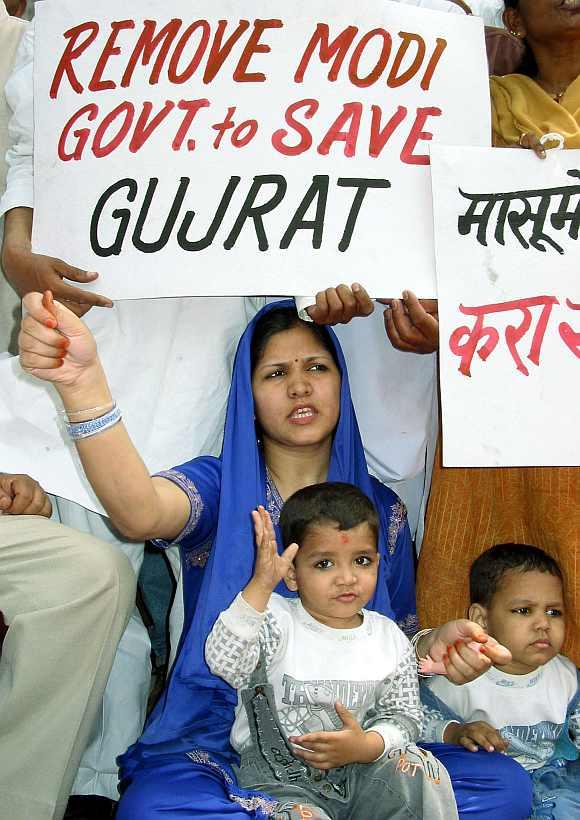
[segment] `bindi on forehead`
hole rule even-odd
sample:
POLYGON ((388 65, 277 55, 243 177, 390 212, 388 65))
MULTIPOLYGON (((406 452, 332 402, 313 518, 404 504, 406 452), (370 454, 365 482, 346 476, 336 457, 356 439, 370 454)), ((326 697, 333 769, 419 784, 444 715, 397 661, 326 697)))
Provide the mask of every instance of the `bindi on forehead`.
POLYGON ((345 532, 339 532, 339 538, 342 544, 348 544, 350 540, 349 535, 345 532))

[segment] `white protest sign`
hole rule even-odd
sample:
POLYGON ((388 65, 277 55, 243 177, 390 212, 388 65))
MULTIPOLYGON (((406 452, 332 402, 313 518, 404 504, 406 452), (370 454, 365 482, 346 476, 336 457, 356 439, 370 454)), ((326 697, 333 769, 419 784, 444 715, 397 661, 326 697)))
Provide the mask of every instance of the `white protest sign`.
POLYGON ((580 240, 580 150, 550 151, 543 162, 530 151, 437 147, 432 152, 433 189, 440 328, 440 359, 443 427, 443 462, 445 466, 580 466, 580 240))
POLYGON ((35 192, 34 249, 101 273, 96 289, 115 299, 188 295, 308 293, 345 281, 359 280, 375 295, 391 296, 410 286, 423 296, 433 296, 435 288, 428 149, 431 143, 489 145, 490 121, 487 70, 481 21, 467 16, 431 12, 381 0, 360 0, 355 4, 313 0, 289 3, 175 0, 170 4, 154 0, 99 0, 45 0, 37 8, 35 64, 35 192))

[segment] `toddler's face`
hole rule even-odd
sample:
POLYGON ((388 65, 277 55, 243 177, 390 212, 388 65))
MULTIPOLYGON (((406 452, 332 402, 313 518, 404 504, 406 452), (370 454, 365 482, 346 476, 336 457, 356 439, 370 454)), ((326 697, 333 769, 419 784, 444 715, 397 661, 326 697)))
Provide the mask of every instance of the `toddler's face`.
POLYGON ((547 572, 511 570, 504 575, 499 587, 486 611, 488 633, 512 652, 512 662, 500 668, 511 674, 528 674, 546 663, 559 653, 564 640, 565 620, 562 583, 559 578, 547 572))
POLYGON ((379 561, 375 537, 368 524, 364 523, 349 530, 339 530, 338 525, 329 523, 309 527, 305 535, 295 560, 291 579, 287 578, 286 582, 290 588, 298 590, 304 608, 319 622, 335 628, 353 628, 361 623, 360 611, 372 597, 376 586, 379 561))

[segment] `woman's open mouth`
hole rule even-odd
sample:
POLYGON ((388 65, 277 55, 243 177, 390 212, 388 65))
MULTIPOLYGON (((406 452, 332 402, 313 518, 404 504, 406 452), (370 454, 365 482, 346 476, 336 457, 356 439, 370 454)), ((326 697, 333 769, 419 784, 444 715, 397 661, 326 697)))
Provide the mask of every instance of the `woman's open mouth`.
POLYGON ((293 424, 303 425, 311 423, 317 415, 316 410, 310 406, 301 406, 293 410, 289 417, 290 422, 293 424))

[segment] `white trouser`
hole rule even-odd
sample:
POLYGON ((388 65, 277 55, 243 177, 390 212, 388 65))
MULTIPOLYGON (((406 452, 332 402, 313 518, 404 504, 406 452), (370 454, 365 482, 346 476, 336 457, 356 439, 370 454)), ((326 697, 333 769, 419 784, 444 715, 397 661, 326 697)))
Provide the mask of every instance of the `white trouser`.
MULTIPOLYGON (((80 762, 79 770, 72 789, 72 794, 96 794, 117 800, 119 796, 117 787, 118 779, 117 756, 123 753, 141 734, 145 718, 151 673, 149 636, 138 612, 134 610, 120 641, 100 707, 88 739, 88 744, 80 762)), ((62 498, 52 497, 55 514, 62 523, 84 532, 90 533, 120 549, 128 558, 137 577, 143 560, 144 544, 122 541, 110 527, 108 519, 62 498)))
POLYGON ((83 751, 87 745, 119 641, 134 606, 136 579, 129 562, 118 550, 89 535, 77 532, 40 516, 0 516, 0 607, 9 626, 3 645, 0 666, 0 816, 9 820, 61 820, 83 751))

